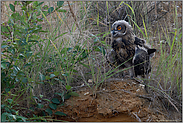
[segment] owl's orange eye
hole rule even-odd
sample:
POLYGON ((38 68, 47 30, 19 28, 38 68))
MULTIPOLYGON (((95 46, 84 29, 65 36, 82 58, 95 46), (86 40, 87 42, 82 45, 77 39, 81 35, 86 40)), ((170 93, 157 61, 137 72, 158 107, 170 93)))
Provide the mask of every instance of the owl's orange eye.
POLYGON ((121 30, 121 26, 119 26, 118 25, 117 30, 121 30))

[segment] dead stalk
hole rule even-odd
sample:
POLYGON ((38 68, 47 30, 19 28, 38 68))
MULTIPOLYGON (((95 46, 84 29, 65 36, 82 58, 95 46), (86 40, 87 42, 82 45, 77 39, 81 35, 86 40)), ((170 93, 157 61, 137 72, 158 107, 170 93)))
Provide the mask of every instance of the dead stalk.
POLYGON ((132 112, 133 115, 137 118, 139 122, 143 122, 141 120, 136 113, 132 112))
POLYGON ((81 31, 77 22, 77 20, 72 8, 71 7, 69 1, 67 1, 70 11, 75 22, 76 26, 77 26, 80 33, 81 35, 81 31))

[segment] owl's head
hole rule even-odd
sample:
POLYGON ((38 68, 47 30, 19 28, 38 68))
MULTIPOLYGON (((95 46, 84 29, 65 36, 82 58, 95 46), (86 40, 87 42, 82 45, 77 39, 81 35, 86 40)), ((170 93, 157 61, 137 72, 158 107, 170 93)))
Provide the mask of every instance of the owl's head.
POLYGON ((129 23, 124 20, 119 20, 117 21, 112 24, 112 28, 111 32, 114 39, 115 38, 122 37, 128 34, 131 34, 133 31, 133 29, 129 23))

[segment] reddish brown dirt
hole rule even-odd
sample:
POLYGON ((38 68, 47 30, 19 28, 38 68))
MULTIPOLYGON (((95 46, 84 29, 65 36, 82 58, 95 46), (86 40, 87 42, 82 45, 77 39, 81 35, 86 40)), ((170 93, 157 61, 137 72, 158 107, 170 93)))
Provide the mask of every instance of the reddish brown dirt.
POLYGON ((90 89, 85 87, 76 92, 81 96, 77 97, 73 97, 66 101, 64 106, 63 106, 59 108, 55 111, 53 112, 59 111, 63 112, 68 115, 64 117, 58 116, 54 116, 55 119, 68 121, 89 122, 127 122, 148 121, 161 121, 165 120, 165 117, 161 114, 154 113, 153 109, 151 107, 151 103, 148 99, 140 97, 137 95, 144 95, 145 98, 146 93, 144 89, 141 85, 137 83, 133 80, 127 79, 123 79, 125 80, 117 81, 112 81, 108 82, 105 86, 99 87, 97 91, 96 92, 96 96, 91 92, 94 92, 90 89))

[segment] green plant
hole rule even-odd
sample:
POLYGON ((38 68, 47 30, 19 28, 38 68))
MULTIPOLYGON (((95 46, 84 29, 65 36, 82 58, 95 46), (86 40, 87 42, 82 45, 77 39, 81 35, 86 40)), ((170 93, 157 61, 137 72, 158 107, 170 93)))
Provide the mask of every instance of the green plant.
MULTIPOLYGON (((61 93, 54 93, 57 95, 61 97, 61 99, 59 98, 60 99, 56 98, 53 98, 51 101, 51 103, 49 103, 49 108, 48 108, 44 111, 46 112, 50 115, 54 114, 53 113, 52 110, 56 110, 58 106, 59 107, 64 105, 64 101, 67 99, 68 99, 72 96, 79 96, 77 93, 72 91, 71 88, 73 87, 66 85, 67 92, 64 92, 64 91, 61 93)), ((58 111, 54 113, 55 115, 66 116, 66 114, 62 112, 58 111)))
MULTIPOLYGON (((45 101, 50 101, 53 103, 49 103, 49 107, 55 110, 59 100, 55 98, 51 99, 42 99, 43 96, 47 95, 46 91, 40 89, 40 87, 51 89, 49 86, 56 86, 59 84, 61 90, 54 94, 63 94, 61 97, 62 104, 66 98, 67 99, 73 96, 78 96, 78 93, 73 92, 70 85, 74 78, 73 76, 77 75, 78 71, 76 68, 77 64, 87 67, 84 62, 92 51, 90 48, 94 45, 89 45, 86 42, 94 37, 91 37, 88 38, 82 42, 80 42, 81 38, 72 40, 65 39, 64 36, 69 33, 71 35, 75 30, 75 23, 72 24, 72 29, 68 32, 64 30, 63 34, 60 30, 62 23, 66 23, 63 18, 59 16, 58 12, 62 12, 65 17, 66 10, 62 9, 63 1, 58 1, 55 7, 49 7, 42 2, 34 1, 36 2, 29 1, 27 2, 15 2, 14 5, 10 4, 8 8, 10 7, 9 14, 9 20, 7 24, 4 23, 2 27, 2 33, 0 33, 9 39, 5 41, 4 40, 1 46, 2 50, 1 69, 1 75, 2 87, 1 85, 2 94, 1 95, 3 100, 0 100, 4 106, 3 111, 3 121, 16 121, 17 118, 12 119, 7 115, 12 114, 14 118, 14 114, 19 108, 24 109, 19 104, 26 101, 28 108, 31 108, 36 105, 38 109, 42 109, 45 106, 40 102, 45 101), (54 29, 51 22, 47 17, 52 14, 56 12, 57 20, 57 25, 54 29), (49 28, 43 29, 42 23, 45 19, 48 24, 49 28), (16 11, 16 6, 21 6, 21 11, 16 11), (41 35, 48 35, 45 37, 41 35), (19 107, 15 106, 19 105, 19 107), (13 110, 14 112, 10 111, 13 110)), ((34 121, 45 121, 45 118, 33 114, 33 118, 23 119, 21 120, 34 121)), ((50 116, 51 114, 50 109, 45 110, 50 116)), ((60 112, 55 113, 58 115, 63 114, 60 112)))
MULTIPOLYGON (((179 29, 175 29, 175 32, 170 32, 174 35, 173 40, 172 42, 170 39, 170 37, 167 37, 166 40, 168 43, 168 48, 164 46, 161 42, 160 46, 160 50, 161 54, 159 62, 159 66, 157 72, 157 73, 161 73, 162 77, 162 79, 164 82, 163 87, 164 89, 168 89, 170 87, 172 88, 171 91, 167 92, 167 94, 172 95, 172 92, 175 91, 175 87, 177 91, 179 96, 181 95, 182 86, 181 83, 182 79, 181 77, 181 73, 182 73, 180 68, 182 67, 182 55, 181 57, 182 51, 182 43, 180 42, 182 35, 181 28, 179 29), (167 52, 169 52, 168 56, 167 53, 167 52), (167 50, 164 50, 165 49, 167 50), (172 83, 169 83, 170 82, 172 83)), ((179 98, 180 100, 180 97, 179 98)))
MULTIPOLYGON (((42 29, 41 25, 36 24, 37 21, 42 21, 37 18, 35 18, 36 14, 32 12, 30 8, 26 8, 26 5, 22 5, 22 13, 16 12, 15 9, 15 5, 18 5, 22 3, 20 2, 15 2, 14 5, 10 4, 9 5, 11 10, 10 12, 9 19, 6 26, 4 23, 1 27, 2 32, 0 33, 8 38, 8 40, 2 42, 1 46, 2 50, 2 52, 1 57, 2 55, 1 64, 1 76, 2 87, 1 85, 2 94, 1 94, 4 99, 1 104, 3 104, 11 110, 19 103, 18 99, 26 92, 31 88, 31 83, 29 79, 29 73, 30 69, 33 64, 32 62, 33 60, 36 56, 34 50, 32 50, 38 42, 40 38, 37 34, 38 33, 44 32, 42 29), (16 88, 17 88, 17 90, 13 95, 11 91, 16 88), (12 99, 11 103, 8 102, 12 99)), ((5 112, 3 116, 8 116, 8 117, 11 122, 11 115, 7 114, 6 113, 14 113, 12 112, 6 112, 6 110, 4 110, 5 112)), ((18 116, 16 116, 12 115, 15 121, 17 120, 18 116)))
MULTIPOLYGON (((35 67, 33 66, 38 66, 41 59, 40 54, 36 49, 40 48, 42 51, 44 38, 43 40, 40 34, 47 33, 48 31, 43 30, 41 22, 43 22, 43 18, 49 15, 55 11, 62 12, 66 12, 61 8, 64 2, 58 0, 56 8, 46 6, 40 6, 45 2, 40 2, 36 1, 34 2, 30 1, 26 2, 17 2, 17 1, 13 4, 9 4, 9 7, 6 5, 8 9, 9 15, 8 14, 9 19, 7 23, 3 23, 1 27, 1 35, 5 36, 8 40, 2 42, 1 47, 2 50, 1 55, 1 82, 2 84, 1 89, 2 95, 1 93, 2 98, 1 102, 3 107, 2 108, 2 121, 26 121, 27 118, 20 116, 16 107, 19 103, 23 101, 27 101, 28 108, 32 100, 35 103, 33 96, 32 90, 34 90, 34 86, 40 84, 44 84, 44 76, 41 72, 35 75, 35 67), (21 11, 16 11, 16 6, 21 6, 21 11), (39 80, 37 81, 37 77, 33 77, 39 75, 39 80)), ((58 72, 55 72, 48 77, 47 76, 47 80, 54 79, 54 76, 58 75, 58 72)), ((58 36, 61 37, 62 35, 58 36)))

